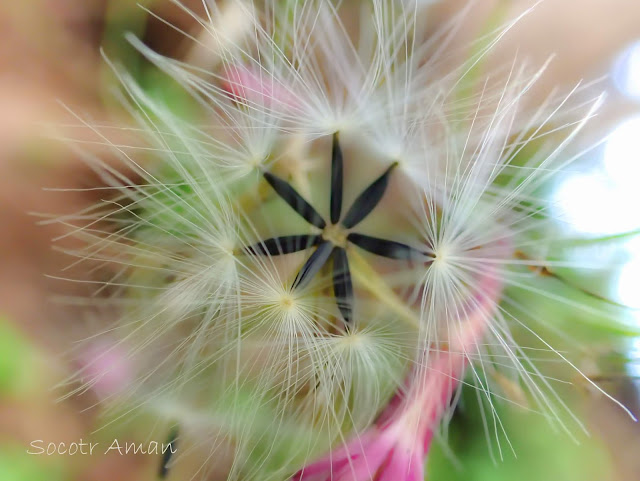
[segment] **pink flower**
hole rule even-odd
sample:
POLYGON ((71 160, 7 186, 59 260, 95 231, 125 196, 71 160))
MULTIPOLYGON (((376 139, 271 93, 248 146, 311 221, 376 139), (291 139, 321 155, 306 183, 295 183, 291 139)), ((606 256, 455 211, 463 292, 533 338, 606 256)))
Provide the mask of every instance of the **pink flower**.
POLYGON ((104 399, 114 395, 120 394, 132 385, 134 380, 133 369, 125 351, 119 346, 115 345, 110 345, 105 342, 97 342, 87 347, 80 357, 79 362, 81 375, 99 398, 104 399))
POLYGON ((291 481, 350 481, 354 480, 397 481, 401 480, 412 481, 423 480, 423 453, 421 449, 414 449, 414 443, 409 433, 401 433, 402 423, 394 423, 394 425, 384 429, 374 426, 362 436, 354 439, 346 445, 333 452, 328 456, 304 468, 293 477, 291 481))
POLYGON ((300 104, 299 100, 292 92, 277 80, 268 74, 255 71, 241 65, 227 67, 223 88, 234 100, 265 107, 286 110, 300 104))
POLYGON ((447 409, 449 400, 466 365, 464 354, 446 352, 438 355, 436 360, 426 369, 418 369, 413 374, 406 395, 397 394, 375 424, 361 436, 356 437, 345 445, 335 450, 326 457, 305 467, 293 477, 292 481, 413 481, 424 480, 424 459, 441 415, 447 409))
POLYGON ((422 481, 424 477, 424 460, 443 414, 449 407, 450 399, 463 376, 469 359, 468 353, 474 352, 480 342, 496 307, 502 284, 497 267, 489 265, 478 282, 479 289, 467 305, 467 315, 463 322, 453 326, 448 349, 435 352, 426 352, 410 376, 405 389, 397 393, 372 427, 325 457, 305 467, 293 476, 292 481, 422 481))

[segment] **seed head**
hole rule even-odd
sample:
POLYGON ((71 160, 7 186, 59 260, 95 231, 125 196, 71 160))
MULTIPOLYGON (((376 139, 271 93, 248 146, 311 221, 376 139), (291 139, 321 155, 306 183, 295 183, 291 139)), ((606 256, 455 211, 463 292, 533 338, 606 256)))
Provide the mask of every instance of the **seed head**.
MULTIPOLYGON (((113 189, 113 195, 77 217, 89 223, 74 231, 86 244, 75 262, 97 262, 109 269, 110 277, 99 286, 113 288, 108 296, 118 319, 104 331, 117 353, 125 346, 137 377, 117 394, 118 406, 149 410, 181 428, 180 443, 205 444, 213 451, 232 453, 230 479, 422 480, 422 461, 462 382, 482 395, 488 432, 502 429, 493 404, 506 395, 490 377, 496 375, 563 428, 558 410, 570 411, 512 334, 513 325, 536 334, 535 313, 522 320, 509 289, 526 289, 529 294, 566 302, 536 284, 535 268, 550 266, 530 246, 550 242, 552 221, 540 193, 550 179, 570 162, 561 155, 593 112, 598 101, 575 103, 569 110, 578 120, 557 122, 558 112, 572 104, 568 97, 551 98, 533 111, 524 112, 523 99, 540 73, 518 65, 465 89, 487 49, 446 75, 441 72, 448 36, 427 37, 418 19, 425 2, 383 0, 354 5, 326 0, 247 2, 205 2, 206 15, 202 19, 182 6, 203 27, 192 59, 207 63, 206 68, 162 56, 132 37, 128 39, 158 69, 180 85, 196 113, 182 116, 116 66, 131 111, 150 147, 137 148, 113 142, 103 128, 94 130, 133 175, 126 175, 86 153, 86 158, 113 189), (230 11, 248 24, 232 36, 222 23, 230 11), (554 146, 523 160, 525 146, 540 145, 553 134, 554 146)), ((566 358, 534 334, 548 352, 566 358)), ((496 42, 512 24, 494 34, 496 42)))

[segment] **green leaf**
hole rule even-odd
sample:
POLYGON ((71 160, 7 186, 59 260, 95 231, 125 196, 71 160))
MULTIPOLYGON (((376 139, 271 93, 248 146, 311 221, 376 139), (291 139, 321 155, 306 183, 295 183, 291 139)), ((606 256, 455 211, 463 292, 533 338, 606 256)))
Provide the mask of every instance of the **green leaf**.
MULTIPOLYGON (((427 480, 435 481, 514 481, 562 480, 567 481, 596 481, 613 478, 613 469, 603 441, 594 436, 583 433, 573 420, 568 419, 568 415, 557 413, 575 438, 562 431, 551 429, 548 420, 539 414, 497 403, 495 415, 499 417, 501 423, 495 433, 492 427, 487 435, 482 423, 482 414, 478 405, 476 392, 469 388, 462 398, 467 407, 454 417, 450 427, 447 448, 436 442, 433 446, 427 465, 427 480), (490 454, 489 445, 492 445, 493 459, 490 454), (501 460, 498 444, 503 452, 501 460), (453 456, 448 453, 449 448, 453 451, 453 456)), ((486 416, 491 424, 491 413, 485 412, 486 416)))
POLYGON ((505 303, 506 308, 513 311, 518 320, 532 327, 544 322, 554 329, 573 334, 578 333, 577 329, 585 327, 596 331, 591 333, 581 332, 595 337, 604 334, 623 336, 640 336, 640 328, 634 318, 632 310, 621 307, 589 294, 558 278, 532 273, 525 268, 518 268, 513 271, 518 274, 511 277, 506 290, 506 298, 510 300, 505 303))
POLYGON ((5 481, 61 481, 69 479, 69 474, 65 475, 61 467, 63 463, 58 463, 59 466, 53 465, 51 458, 46 456, 42 457, 38 455, 31 455, 26 452, 27 448, 19 445, 4 442, 0 444, 0 480, 5 481), (47 459, 49 462, 42 462, 47 459))
MULTIPOLYGON (((13 327, 6 318, 0 317, 0 396, 22 394, 33 382, 35 377, 34 370, 34 352, 33 348, 25 338, 16 330, 13 327)), ((3 478, 0 475, 0 479, 9 479, 3 478)))

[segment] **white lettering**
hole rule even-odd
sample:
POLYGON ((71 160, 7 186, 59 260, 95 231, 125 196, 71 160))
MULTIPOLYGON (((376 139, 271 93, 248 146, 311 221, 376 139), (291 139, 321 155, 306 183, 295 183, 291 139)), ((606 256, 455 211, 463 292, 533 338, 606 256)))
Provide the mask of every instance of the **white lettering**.
POLYGON ((41 446, 37 446, 36 443, 40 443, 40 444, 44 442, 43 440, 35 440, 30 443, 31 447, 40 451, 36 452, 32 452, 28 448, 27 453, 31 455, 43 454, 44 450, 41 446))
POLYGON ((117 450, 121 456, 123 454, 122 449, 117 439, 114 439, 110 446, 109 447, 105 452, 104 454, 106 454, 110 452, 112 450, 117 450))
POLYGON ((153 441, 149 443, 148 450, 147 454, 158 454, 158 443, 155 441, 153 441))
POLYGON ((143 448, 142 443, 141 443, 137 445, 133 443, 126 443, 126 454, 129 454, 132 449, 134 454, 147 454, 143 448))

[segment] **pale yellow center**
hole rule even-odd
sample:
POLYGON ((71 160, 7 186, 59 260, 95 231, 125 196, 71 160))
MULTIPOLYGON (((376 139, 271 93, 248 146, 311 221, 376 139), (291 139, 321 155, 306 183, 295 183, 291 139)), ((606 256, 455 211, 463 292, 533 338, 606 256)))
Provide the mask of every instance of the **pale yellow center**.
POLYGON ((322 233, 323 239, 332 243, 336 246, 341 247, 346 247, 347 239, 347 233, 343 227, 338 224, 326 226, 322 233))
POLYGON ((293 306, 294 305, 294 301, 291 297, 287 295, 283 295, 280 299, 280 305, 283 310, 290 310, 293 306))

